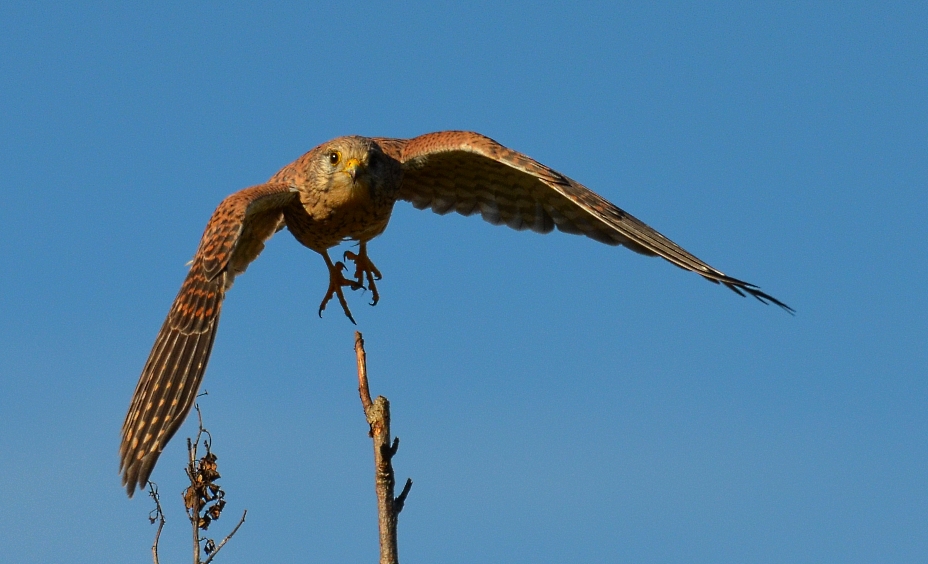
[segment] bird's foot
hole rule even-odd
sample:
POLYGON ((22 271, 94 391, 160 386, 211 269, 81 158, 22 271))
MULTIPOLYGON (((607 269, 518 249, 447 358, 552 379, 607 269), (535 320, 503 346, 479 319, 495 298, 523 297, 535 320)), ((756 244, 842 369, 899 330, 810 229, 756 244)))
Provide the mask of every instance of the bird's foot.
POLYGON ((333 264, 329 264, 329 271, 330 277, 329 286, 326 294, 320 305, 318 313, 320 317, 327 304, 333 296, 337 297, 344 312, 351 322, 356 325, 356 323, 350 311, 342 289, 344 287, 348 287, 354 290, 363 288, 363 285, 355 281, 345 278, 341 271, 347 270, 343 262, 337 262, 333 264))
POLYGON ((344 259, 353 261, 356 267, 355 274, 355 282, 361 287, 369 289, 372 293, 372 301, 370 305, 376 305, 379 300, 379 294, 374 281, 383 278, 380 272, 368 257, 366 250, 366 245, 362 243, 358 254, 348 251, 344 252, 344 259), (364 285, 365 277, 367 281, 366 286, 364 285))

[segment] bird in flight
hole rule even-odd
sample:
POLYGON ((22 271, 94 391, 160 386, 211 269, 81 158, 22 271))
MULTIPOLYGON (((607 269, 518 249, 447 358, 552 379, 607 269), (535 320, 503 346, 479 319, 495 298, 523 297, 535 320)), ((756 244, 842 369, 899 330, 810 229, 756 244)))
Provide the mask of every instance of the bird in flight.
POLYGON ((544 233, 554 230, 584 235, 602 243, 624 246, 644 255, 659 256, 710 281, 792 312, 791 308, 754 285, 729 276, 702 261, 650 227, 577 182, 480 134, 462 131, 442 131, 409 139, 341 137, 316 147, 279 171, 266 183, 241 190, 222 201, 209 220, 188 273, 158 335, 135 390, 122 430, 120 472, 129 496, 145 486, 159 456, 192 407, 207 364, 218 325, 223 299, 233 282, 261 252, 270 237, 285 226, 300 243, 321 255, 329 271, 329 284, 319 308, 319 315, 334 296, 347 317, 354 322, 342 289, 370 289, 373 306, 380 299, 375 282, 382 276, 367 254, 367 243, 385 230, 396 200, 406 200, 419 209, 429 208, 438 213, 479 214, 491 224, 544 233), (356 267, 352 277, 345 277, 346 264, 332 261, 327 250, 346 240, 359 241, 358 252, 343 255, 356 267))

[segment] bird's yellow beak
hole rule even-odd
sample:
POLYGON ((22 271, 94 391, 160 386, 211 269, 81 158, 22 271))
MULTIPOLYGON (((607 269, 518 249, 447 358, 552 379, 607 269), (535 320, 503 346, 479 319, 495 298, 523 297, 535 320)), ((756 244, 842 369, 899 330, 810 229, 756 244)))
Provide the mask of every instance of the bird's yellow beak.
POLYGON ((353 182, 355 181, 359 173, 361 166, 360 161, 356 158, 351 158, 346 161, 344 168, 344 172, 350 176, 353 182))

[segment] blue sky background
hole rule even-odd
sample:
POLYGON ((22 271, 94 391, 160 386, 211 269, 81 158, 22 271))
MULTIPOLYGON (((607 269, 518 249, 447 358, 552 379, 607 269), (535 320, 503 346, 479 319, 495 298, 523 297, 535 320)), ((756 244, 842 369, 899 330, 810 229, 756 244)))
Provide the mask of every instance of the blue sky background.
MULTIPOLYGON (((373 389, 392 401, 398 476, 416 481, 399 524, 403 562, 911 562, 928 560, 928 321, 928 221, 928 11, 923 3, 834 4, 728 3, 401 4, 339 2, 252 6, 229 2, 138 5, 4 2, 0 7, 0 259, 0 562, 148 561, 153 534, 145 495, 127 500, 116 475, 119 431, 134 385, 208 217, 224 196, 265 179, 313 146, 343 133, 406 137, 443 129, 478 130, 582 182, 727 273, 755 283, 797 309, 797 316, 742 298, 660 260, 559 233, 541 236, 489 226, 478 219, 435 215, 398 203, 391 226, 369 249, 384 276, 376 309, 357 293, 348 298, 367 342, 373 389)), ((322 320, 315 313, 327 285, 323 260, 280 232, 229 294, 206 380, 205 419, 213 434, 229 505, 214 534, 221 537, 245 507, 250 517, 219 561, 375 562, 377 547, 370 444, 357 395, 351 325, 333 305, 322 320)), ((188 536, 180 498, 188 421, 154 470, 169 518, 162 539, 162 562, 189 561, 188 536)))

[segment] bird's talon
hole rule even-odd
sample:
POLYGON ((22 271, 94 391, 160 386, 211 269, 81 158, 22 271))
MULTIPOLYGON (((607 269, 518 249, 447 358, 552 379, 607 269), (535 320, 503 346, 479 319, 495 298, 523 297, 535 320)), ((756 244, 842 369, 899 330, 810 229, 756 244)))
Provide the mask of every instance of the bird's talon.
POLYGON ((345 251, 343 256, 344 260, 352 260, 355 264, 355 281, 364 287, 371 290, 372 294, 372 300, 370 305, 376 305, 379 300, 379 294, 374 281, 382 279, 382 274, 367 256, 366 243, 362 242, 359 246, 359 252, 345 251), (366 278, 366 287, 364 284, 366 278))
POLYGON ((345 314, 352 323, 357 325, 348 307, 342 288, 346 286, 354 290, 364 287, 353 280, 346 279, 341 272, 348 269, 342 262, 332 263, 327 254, 323 254, 329 270, 330 277, 328 290, 320 305, 319 312, 320 318, 323 311, 333 296, 337 298, 345 314))

